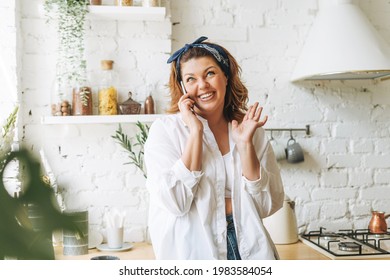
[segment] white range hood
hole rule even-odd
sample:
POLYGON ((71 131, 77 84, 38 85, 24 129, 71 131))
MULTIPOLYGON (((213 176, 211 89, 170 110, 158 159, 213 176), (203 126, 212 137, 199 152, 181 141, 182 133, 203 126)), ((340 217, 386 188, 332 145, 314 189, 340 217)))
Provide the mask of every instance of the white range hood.
POLYGON ((386 41, 381 37, 360 9, 350 0, 320 0, 320 4, 319 11, 304 45, 291 79, 293 82, 303 80, 336 80, 359 79, 369 79, 384 78, 390 75, 390 47, 386 41))

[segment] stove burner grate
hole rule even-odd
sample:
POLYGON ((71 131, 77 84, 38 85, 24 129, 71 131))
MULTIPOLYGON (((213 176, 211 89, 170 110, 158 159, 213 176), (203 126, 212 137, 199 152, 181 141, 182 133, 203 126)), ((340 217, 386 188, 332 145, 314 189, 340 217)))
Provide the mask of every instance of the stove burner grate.
POLYGON ((319 236, 323 238, 326 240, 335 240, 339 238, 340 236, 339 234, 331 233, 325 233, 319 236))
POLYGON ((319 230, 314 230, 300 235, 300 239, 306 244, 319 251, 329 257, 335 259, 347 259, 370 258, 388 258, 390 255, 390 233, 389 229, 385 236, 379 236, 369 233, 367 229, 358 229, 354 230, 350 229, 346 230, 341 229, 335 232, 331 231, 325 231, 326 229, 320 226, 319 230))
POLYGON ((355 242, 339 242, 338 244, 339 250, 343 251, 354 252, 361 251, 361 245, 355 242))

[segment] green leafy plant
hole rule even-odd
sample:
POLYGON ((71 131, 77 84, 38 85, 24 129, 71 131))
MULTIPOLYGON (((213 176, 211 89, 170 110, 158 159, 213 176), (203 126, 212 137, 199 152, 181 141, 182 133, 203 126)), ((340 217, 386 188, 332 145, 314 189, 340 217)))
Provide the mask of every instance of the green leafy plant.
POLYGON ((55 258, 51 237, 54 229, 66 229, 73 230, 82 235, 82 231, 77 227, 72 216, 62 213, 54 202, 54 194, 53 190, 42 178, 40 164, 27 150, 22 150, 10 153, 5 159, 5 165, 0 171, 0 259, 8 258, 25 259, 38 259, 43 260, 55 258), (11 197, 8 193, 4 185, 4 172, 8 164, 13 161, 18 161, 20 172, 25 173, 20 177, 24 178, 22 195, 19 197, 11 197), (41 219, 39 229, 35 229, 28 215, 28 205, 34 205, 39 211, 41 219))
POLYGON ((138 121, 136 125, 140 131, 135 135, 135 143, 133 143, 134 137, 130 138, 124 133, 120 124, 114 135, 110 136, 128 153, 128 156, 131 161, 125 164, 132 164, 136 166, 143 174, 146 179, 147 175, 146 169, 144 165, 144 146, 148 136, 149 130, 149 126, 138 121))
POLYGON ((57 229, 66 228, 77 232, 83 234, 76 226, 73 221, 74 217, 62 213, 55 201, 55 194, 49 183, 41 173, 40 163, 33 157, 32 153, 24 149, 17 151, 11 151, 11 145, 13 140, 14 130, 17 120, 18 106, 16 106, 2 126, 2 130, 0 136, 0 259, 10 258, 23 259, 55 259, 52 241, 52 230, 57 229), (20 181, 21 193, 20 197, 11 197, 4 185, 8 176, 3 175, 6 173, 7 167, 11 163, 18 162, 18 173, 17 177, 20 181), (39 212, 39 228, 33 225, 28 213, 32 206, 39 212))
MULTIPOLYGON (((84 40, 85 30, 85 21, 88 10, 88 1, 84 0, 45 0, 44 4, 44 8, 48 23, 55 22, 57 27, 58 40, 58 56, 56 66, 56 79, 59 86, 61 89, 65 83, 65 85, 81 86, 86 83, 86 61, 84 56, 85 48, 84 40)), ((81 92, 82 100, 86 101, 88 97, 81 92)))

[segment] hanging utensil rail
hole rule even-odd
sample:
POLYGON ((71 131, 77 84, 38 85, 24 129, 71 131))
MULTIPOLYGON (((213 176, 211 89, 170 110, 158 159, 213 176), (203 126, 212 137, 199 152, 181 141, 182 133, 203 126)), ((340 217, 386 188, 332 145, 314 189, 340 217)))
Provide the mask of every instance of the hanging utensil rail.
POLYGON ((266 131, 272 131, 270 132, 277 131, 290 131, 291 134, 293 130, 294 131, 305 131, 306 135, 310 135, 310 125, 306 125, 306 128, 265 128, 266 131))

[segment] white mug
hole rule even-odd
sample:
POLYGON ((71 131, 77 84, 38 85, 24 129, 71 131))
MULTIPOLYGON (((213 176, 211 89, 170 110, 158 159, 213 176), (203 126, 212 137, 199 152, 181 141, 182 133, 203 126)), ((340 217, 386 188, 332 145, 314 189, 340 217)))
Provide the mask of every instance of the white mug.
POLYGON ((286 159, 286 152, 285 147, 273 138, 271 138, 270 141, 270 143, 274 152, 277 161, 278 161, 286 159))

